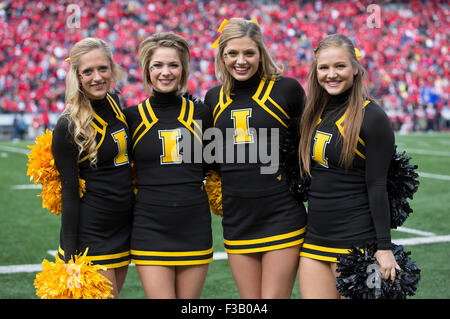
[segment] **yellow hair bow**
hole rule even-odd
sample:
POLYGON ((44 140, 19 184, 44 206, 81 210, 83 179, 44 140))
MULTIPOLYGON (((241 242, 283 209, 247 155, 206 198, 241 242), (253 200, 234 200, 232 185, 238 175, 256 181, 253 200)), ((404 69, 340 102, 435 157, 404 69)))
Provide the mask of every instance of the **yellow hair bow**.
POLYGON ((362 56, 358 48, 355 47, 355 54, 357 59, 360 60, 362 56))
POLYGON ((65 59, 65 62, 70 63, 70 57, 69 57, 65 59))
MULTIPOLYGON (((229 23, 229 20, 227 19, 225 19, 221 24, 218 30, 219 33, 222 33, 223 28, 229 23)), ((211 46, 217 49, 219 45, 220 35, 211 46)), ((253 22, 257 24, 259 24, 257 20, 258 19, 253 19, 248 21, 253 22)))

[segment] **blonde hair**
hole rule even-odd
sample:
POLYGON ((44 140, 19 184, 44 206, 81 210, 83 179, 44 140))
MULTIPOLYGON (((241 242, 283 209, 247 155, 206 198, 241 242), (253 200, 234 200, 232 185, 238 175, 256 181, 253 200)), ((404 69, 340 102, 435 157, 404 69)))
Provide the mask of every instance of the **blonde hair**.
MULTIPOLYGON (((68 118, 73 135, 74 141, 78 148, 79 157, 83 151, 87 151, 89 155, 89 159, 91 166, 95 166, 97 161, 97 144, 95 138, 96 133, 94 129, 90 124, 93 118, 94 111, 88 97, 85 93, 79 80, 79 69, 80 58, 85 54, 96 49, 101 49, 104 53, 110 64, 113 82, 116 82, 124 77, 124 73, 119 65, 113 61, 112 52, 108 44, 103 40, 96 38, 86 38, 76 43, 71 50, 69 55, 70 63, 70 68, 66 77, 66 85, 65 98, 67 106, 62 115, 68 118)), ((113 92, 112 86, 108 91, 113 92)))
POLYGON ((228 41, 237 38, 248 37, 254 41, 258 47, 261 57, 261 61, 257 72, 261 76, 269 79, 273 76, 279 77, 284 71, 276 65, 263 41, 261 30, 258 24, 241 18, 232 18, 227 25, 223 29, 219 41, 218 50, 215 57, 215 71, 217 79, 222 83, 225 94, 230 94, 233 87, 234 77, 226 70, 223 53, 228 41))
POLYGON ((145 90, 149 93, 151 93, 150 88, 152 86, 149 67, 150 60, 155 50, 161 47, 172 48, 177 51, 182 65, 182 72, 180 86, 175 94, 179 94, 186 91, 188 78, 190 69, 190 51, 188 43, 183 37, 173 33, 165 32, 161 32, 148 37, 141 42, 139 46, 139 64, 143 73, 143 79, 145 90))
POLYGON ((368 90, 365 84, 365 69, 356 57, 354 45, 350 39, 344 35, 340 34, 333 34, 325 37, 320 41, 317 47, 314 51, 314 59, 310 68, 308 78, 308 93, 305 109, 301 119, 300 132, 299 156, 300 160, 301 174, 310 176, 311 154, 311 139, 317 123, 329 99, 329 94, 319 84, 317 74, 317 57, 322 50, 334 47, 340 47, 345 48, 353 67, 359 70, 354 77, 353 84, 346 108, 346 117, 343 123, 345 137, 342 144, 342 150, 339 164, 348 169, 352 164, 364 115, 363 102, 368 96, 368 90))

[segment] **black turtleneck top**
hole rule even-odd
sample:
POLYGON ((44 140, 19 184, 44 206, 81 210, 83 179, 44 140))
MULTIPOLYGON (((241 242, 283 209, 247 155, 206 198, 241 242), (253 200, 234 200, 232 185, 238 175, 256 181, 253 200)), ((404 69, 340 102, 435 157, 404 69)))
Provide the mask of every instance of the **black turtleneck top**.
POLYGON ((297 80, 287 77, 281 77, 270 79, 265 79, 256 74, 246 81, 235 81, 230 95, 226 95, 221 85, 210 89, 205 96, 205 103, 212 110, 214 127, 220 130, 223 136, 223 143, 216 143, 219 156, 215 159, 219 165, 222 179, 222 192, 233 195, 253 197, 288 191, 280 153, 280 146, 286 135, 290 121, 298 119, 303 111, 305 99, 305 92, 297 80), (270 170, 262 169, 272 166, 270 170))
POLYGON ((204 145, 203 140, 203 133, 211 124, 211 116, 208 108, 202 103, 192 101, 175 94, 175 92, 163 93, 153 90, 151 97, 134 106, 129 107, 124 111, 129 125, 132 138, 132 152, 136 170, 138 189, 136 200, 137 205, 142 204, 170 206, 183 206, 201 202, 206 200, 206 194, 203 188, 204 168, 202 153, 204 145))
POLYGON ((98 209, 110 211, 128 211, 132 206, 134 200, 129 153, 131 139, 129 135, 124 115, 121 111, 118 95, 109 94, 103 99, 90 101, 95 114, 91 124, 96 129, 97 155, 97 161, 95 166, 91 166, 86 151, 79 155, 77 146, 74 141, 73 132, 73 126, 67 114, 63 115, 59 118, 53 131, 52 150, 56 166, 60 174, 62 189, 61 245, 67 259, 78 250, 78 227, 80 203, 84 202, 98 209), (80 199, 79 192, 79 177, 85 180, 86 192, 80 199))
POLYGON ((351 89, 336 96, 330 96, 314 132, 311 143, 312 165, 311 171, 312 179, 308 205, 308 232, 307 237, 313 238, 317 244, 333 244, 337 247, 347 247, 352 244, 359 244, 375 239, 378 245, 378 249, 390 249, 390 208, 387 194, 386 181, 389 166, 394 150, 394 134, 389 120, 382 108, 373 101, 368 99, 363 103, 364 115, 352 167, 347 170, 340 165, 339 161, 342 147, 343 131, 342 123, 348 99, 351 89))

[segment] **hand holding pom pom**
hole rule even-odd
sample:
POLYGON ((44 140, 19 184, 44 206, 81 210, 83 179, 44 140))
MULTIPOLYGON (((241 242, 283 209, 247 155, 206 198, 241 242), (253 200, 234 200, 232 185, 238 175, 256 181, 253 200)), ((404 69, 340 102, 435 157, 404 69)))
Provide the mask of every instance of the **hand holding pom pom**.
POLYGON ((66 264, 56 254, 55 259, 55 263, 47 261, 45 258, 42 263, 43 271, 37 274, 34 283, 36 290, 36 295, 43 299, 101 299, 112 298, 112 283, 97 271, 107 269, 103 266, 97 265, 92 265, 87 254, 88 248, 83 255, 79 255, 75 257, 66 264))
POLYGON ((341 256, 337 265, 337 272, 341 274, 335 279, 337 289, 342 296, 353 299, 404 299, 408 296, 413 296, 417 289, 420 278, 420 269, 409 259, 410 252, 405 252, 402 245, 393 245, 392 252, 398 265, 401 269, 400 271, 396 270, 395 279, 394 281, 382 279, 378 262, 374 256, 376 252, 376 246, 372 244, 362 249, 359 247, 353 247, 350 253, 341 256))
MULTIPOLYGON (((27 146, 32 150, 28 155, 28 164, 27 175, 30 176, 30 181, 34 181, 35 186, 40 183, 42 187, 42 193, 38 196, 42 197, 42 207, 47 209, 56 216, 60 215, 62 203, 61 184, 59 173, 56 167, 51 147, 52 147, 52 132, 47 129, 42 135, 36 138, 36 144, 32 146, 27 146)), ((82 197, 86 189, 84 180, 79 178, 79 187, 80 197, 82 197)))

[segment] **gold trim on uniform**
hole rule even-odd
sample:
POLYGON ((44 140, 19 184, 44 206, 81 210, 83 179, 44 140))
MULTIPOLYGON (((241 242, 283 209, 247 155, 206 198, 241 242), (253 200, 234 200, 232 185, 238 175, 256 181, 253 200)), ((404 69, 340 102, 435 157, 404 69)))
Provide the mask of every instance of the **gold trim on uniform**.
POLYGON ((215 107, 213 111, 214 123, 213 121, 214 126, 216 122, 221 113, 225 110, 225 108, 231 104, 233 100, 230 98, 229 94, 226 94, 226 102, 224 99, 223 85, 220 90, 219 96, 219 100, 215 107), (216 115, 216 111, 218 110, 218 112, 216 115), (219 111, 218 109, 219 107, 219 111))
POLYGON ((245 240, 230 240, 224 239, 225 249, 226 253, 240 254, 260 252, 273 250, 280 249, 293 246, 302 244, 304 240, 304 234, 306 230, 306 226, 295 231, 283 234, 272 236, 255 239, 245 240))
MULTIPOLYGON (((348 248, 337 248, 315 245, 307 243, 304 243, 301 250, 299 255, 302 257, 309 257, 307 258, 331 262, 338 262, 339 255, 345 254, 349 254, 352 250, 348 248)), ((364 251, 361 249, 362 253, 364 251)))
MULTIPOLYGON (((277 77, 273 76, 269 82, 265 77, 262 78, 256 91, 252 98, 256 103, 270 115, 283 125, 284 127, 288 127, 288 123, 287 123, 290 119, 290 117, 284 109, 275 101, 269 96, 273 88, 276 78, 277 77)), ((221 87, 219 95, 219 100, 215 107, 213 111, 214 122, 214 126, 218 118, 225 109, 226 107, 230 105, 233 101, 227 93, 224 97, 223 87, 221 87)))
POLYGON ((132 262, 137 265, 165 265, 170 266, 193 265, 204 264, 212 262, 213 258, 213 248, 211 247, 210 249, 197 251, 184 251, 176 252, 154 251, 131 250, 132 258, 132 262))
POLYGON ((186 99, 182 97, 182 106, 180 114, 178 118, 177 117, 178 121, 191 131, 203 147, 202 138, 202 133, 201 128, 197 122, 193 119, 194 109, 194 105, 193 101, 189 100, 186 100, 186 99), (188 112, 186 112, 186 105, 188 105, 188 112), (187 113, 187 118, 186 116, 187 113))
POLYGON ((127 124, 125 115, 124 114, 121 110, 120 108, 115 101, 108 92, 106 96, 111 106, 116 115, 116 118, 123 122, 127 127, 128 129, 128 124, 127 124))
MULTIPOLYGON (((98 150, 102 144, 104 140, 108 123, 102 119, 99 115, 94 112, 93 114, 93 118, 89 124, 95 129, 96 133, 101 135, 101 140, 97 143, 96 150, 98 150)), ((107 93, 106 97, 112 109, 116 115, 116 118, 121 121, 128 127, 125 116, 113 98, 107 93)), ((79 164, 83 162, 89 158, 89 153, 82 158, 78 162, 79 164)))
POLYGON ((208 258, 210 259, 201 260, 181 261, 171 261, 151 260, 140 260, 132 259, 132 262, 136 265, 151 265, 172 266, 181 266, 196 265, 205 264, 209 263, 213 261, 213 257, 208 258))
MULTIPOLYGON (((343 123, 345 119, 347 112, 345 112, 335 123, 342 137, 345 137, 344 132, 343 123)), ((361 137, 358 137, 358 143, 356 148, 355 149, 355 153, 363 159, 366 159, 366 157, 363 153, 363 151, 358 150, 358 146, 362 145, 362 148, 365 148, 366 144, 364 140, 361 139, 361 137)), ((366 99, 362 107, 363 108, 364 108, 372 101, 366 99)), ((316 126, 320 124, 322 122, 322 118, 320 116, 319 119, 317 123, 316 122, 316 126)))
POLYGON ((132 150, 134 151, 135 148, 137 143, 158 120, 150 104, 149 100, 148 98, 145 102, 145 109, 142 104, 143 103, 139 103, 138 108, 138 110, 142 119, 142 121, 135 131, 132 136, 133 144, 132 150), (137 139, 135 139, 136 134, 138 133, 144 124, 145 128, 141 133, 137 139), (145 112, 145 110, 147 111, 152 121, 150 122, 145 112))
MULTIPOLYGON (((99 142, 98 142, 96 146, 96 150, 98 150, 102 144, 104 140, 106 133, 106 129, 108 125, 108 123, 106 122, 99 116, 95 113, 93 113, 93 118, 90 123, 91 126, 95 129, 96 133, 96 134, 100 134, 101 138, 99 142)), ((89 153, 82 158, 78 160, 79 164, 88 159, 89 157, 89 153)))
MULTIPOLYGON (((150 130, 153 125, 157 123, 159 119, 156 116, 150 103, 150 99, 149 98, 145 100, 145 109, 142 103, 139 103, 138 108, 142 121, 137 127, 135 131, 132 136, 133 144, 133 152, 139 140, 150 130), (139 135, 136 139, 136 136, 139 132, 139 135), (145 129, 141 130, 144 125, 145 129), (151 122, 149 121, 149 117, 151 118, 151 122), (146 111, 148 114, 147 116, 146 111)), ((200 143, 203 148, 202 137, 202 131, 200 125, 193 119, 194 111, 194 105, 193 101, 186 99, 182 97, 182 104, 180 114, 177 119, 177 120, 191 132, 200 143)))
MULTIPOLYGON (((112 254, 100 255, 87 255, 88 259, 94 263, 94 264, 98 264, 104 266, 108 269, 116 268, 121 267, 128 265, 131 261, 129 257, 130 255, 130 251, 124 251, 124 252, 112 254), (106 260, 110 262, 104 264, 104 263, 98 261, 104 261, 106 260)), ((64 257, 64 252, 63 250, 59 245, 58 249, 58 253, 63 257, 64 257)))
POLYGON ((276 77, 272 76, 271 80, 267 83, 267 78, 262 78, 257 90, 251 98, 259 104, 262 108, 279 122, 285 127, 288 127, 288 123, 287 123, 280 118, 283 117, 289 121, 290 117, 283 108, 278 105, 270 96, 276 77), (267 88, 263 91, 264 86, 265 88, 266 82, 267 84, 267 88), (260 99, 261 92, 263 92, 262 97, 260 99))

